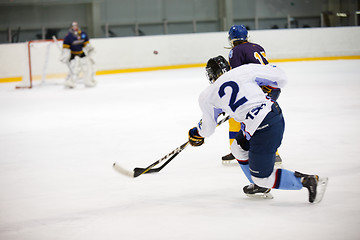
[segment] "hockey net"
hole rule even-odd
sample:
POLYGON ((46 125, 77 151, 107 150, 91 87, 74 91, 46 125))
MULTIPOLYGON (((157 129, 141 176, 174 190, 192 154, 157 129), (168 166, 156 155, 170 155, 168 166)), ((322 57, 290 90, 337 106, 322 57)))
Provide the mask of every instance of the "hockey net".
POLYGON ((61 53, 62 43, 62 39, 56 39, 52 40, 34 40, 27 42, 25 46, 26 56, 24 67, 24 72, 22 77, 22 81, 16 86, 17 89, 22 88, 32 88, 36 86, 41 86, 47 84, 63 84, 67 71, 66 66, 59 61, 59 57, 61 53))

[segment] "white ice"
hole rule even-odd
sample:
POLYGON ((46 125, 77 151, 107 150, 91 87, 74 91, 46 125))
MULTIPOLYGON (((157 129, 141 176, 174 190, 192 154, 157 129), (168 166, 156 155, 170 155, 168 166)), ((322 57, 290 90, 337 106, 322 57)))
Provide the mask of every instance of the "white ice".
POLYGON ((79 84, 76 89, 68 90, 61 85, 52 85, 36 87, 30 90, 14 90, 15 83, 0 84, 0 240, 63 240, 134 239, 138 240, 237 239, 346 240, 359 239, 360 229, 360 60, 339 60, 278 63, 289 75, 290 81, 281 94, 279 101, 285 116, 286 128, 282 146, 279 150, 286 169, 329 177, 328 189, 322 202, 316 205, 308 203, 308 190, 293 191, 273 190, 274 200, 253 200, 243 194, 242 187, 248 183, 239 166, 222 166, 220 157, 229 153, 227 123, 219 127, 214 135, 207 139, 203 146, 196 148, 189 146, 159 173, 143 175, 133 179, 122 176, 112 169, 112 163, 117 161, 130 170, 135 167, 146 167, 187 141, 187 131, 196 125, 201 116, 197 101, 199 93, 208 85, 203 68, 196 68, 98 76, 99 85, 94 88, 85 88, 79 84))

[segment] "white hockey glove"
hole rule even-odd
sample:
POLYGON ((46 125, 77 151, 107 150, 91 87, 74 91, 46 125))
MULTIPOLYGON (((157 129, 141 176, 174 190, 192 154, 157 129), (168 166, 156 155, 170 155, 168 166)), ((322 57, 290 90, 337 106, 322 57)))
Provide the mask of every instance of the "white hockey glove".
POLYGON ((59 59, 61 62, 65 63, 69 62, 70 56, 71 56, 71 52, 70 49, 66 48, 63 48, 62 51, 61 55, 59 59))
POLYGON ((95 52, 95 50, 93 46, 89 43, 83 48, 83 52, 84 51, 86 56, 90 58, 92 58, 95 52))

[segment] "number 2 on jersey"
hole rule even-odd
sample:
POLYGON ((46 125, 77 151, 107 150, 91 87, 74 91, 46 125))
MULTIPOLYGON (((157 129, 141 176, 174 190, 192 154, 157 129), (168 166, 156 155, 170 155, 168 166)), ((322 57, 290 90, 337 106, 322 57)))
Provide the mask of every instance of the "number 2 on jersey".
POLYGON ((226 87, 230 87, 232 90, 231 96, 229 102, 229 106, 233 112, 235 112, 237 108, 244 104, 244 103, 248 101, 246 97, 245 96, 236 101, 238 93, 240 89, 237 83, 233 81, 228 81, 230 82, 226 82, 220 86, 218 93, 221 99, 225 94, 225 89, 226 87))

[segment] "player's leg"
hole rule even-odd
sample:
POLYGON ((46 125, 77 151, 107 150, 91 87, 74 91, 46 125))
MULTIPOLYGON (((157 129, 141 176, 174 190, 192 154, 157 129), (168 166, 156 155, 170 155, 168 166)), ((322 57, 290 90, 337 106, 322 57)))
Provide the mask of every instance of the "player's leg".
MULTIPOLYGON (((230 148, 231 148, 233 141, 234 143, 235 138, 241 129, 241 123, 240 123, 236 121, 232 118, 230 118, 228 122, 229 122, 229 136, 230 148)), ((229 153, 229 154, 222 157, 222 162, 225 166, 226 165, 232 162, 235 158, 235 156, 231 153, 229 153)), ((276 154, 275 163, 275 167, 280 168, 282 167, 282 160, 277 150, 276 154)))
POLYGON ((248 162, 248 158, 249 158, 248 154, 248 150, 244 150, 240 145, 238 145, 236 141, 233 141, 232 145, 231 146, 231 151, 232 153, 235 157, 244 173, 247 178, 248 178, 249 182, 253 183, 253 180, 252 180, 248 162))
POLYGON ((266 127, 256 131, 249 141, 247 140, 241 130, 236 136, 231 148, 232 152, 238 161, 244 173, 252 184, 244 187, 243 190, 248 196, 252 195, 254 196, 259 194, 259 193, 264 195, 270 192, 272 186, 262 186, 251 180, 253 176, 260 178, 266 178, 273 172, 277 149, 280 145, 282 140, 284 129, 284 121, 280 109, 278 110, 274 108, 263 121, 262 125, 266 127))
POLYGON ((273 198, 270 192, 272 188, 266 188, 260 187, 253 182, 250 169, 249 166, 249 160, 248 162, 249 156, 249 144, 245 137, 244 136, 240 130, 239 137, 238 135, 236 141, 233 142, 231 146, 231 150, 233 154, 236 158, 241 168, 245 175, 248 179, 251 184, 244 187, 243 190, 246 195, 250 197, 257 197, 270 199, 273 198))
POLYGON ((264 178, 251 176, 255 184, 264 188, 272 188, 284 190, 299 190, 304 187, 308 189, 309 197, 309 203, 317 203, 321 201, 324 195, 327 186, 328 178, 324 177, 322 178, 317 175, 313 175, 305 174, 299 172, 295 172, 284 169, 274 169, 270 176, 264 178))
MULTIPOLYGON (((259 181, 257 182, 253 180, 256 179, 256 180, 269 177, 273 171, 276 158, 276 154, 277 150, 281 143, 283 135, 284 129, 284 121, 280 110, 275 109, 271 111, 263 121, 261 125, 266 126, 258 130, 257 130, 248 142, 249 154, 249 169, 252 178, 255 185, 245 186, 243 190, 248 195, 253 193, 256 194, 257 192, 268 193, 272 187, 272 186, 265 185, 259 181)), ((243 140, 244 141, 241 135, 236 136, 236 140, 240 145, 243 140)))
MULTIPOLYGON (((233 143, 236 136, 238 134, 241 129, 241 123, 240 123, 236 121, 232 118, 230 118, 228 122, 229 122, 229 135, 230 149, 233 143)), ((231 153, 229 153, 229 154, 222 157, 222 160, 223 164, 227 164, 232 162, 231 161, 235 159, 234 155, 231 153)))
POLYGON ((283 169, 278 169, 274 168, 274 164, 276 156, 276 149, 280 146, 284 128, 284 120, 271 124, 269 128, 261 130, 256 132, 249 142, 250 143, 249 158, 249 168, 253 182, 258 186, 264 188, 272 188, 286 190, 299 190, 304 187, 308 189, 309 193, 309 202, 320 202, 324 194, 327 183, 327 178, 320 178, 316 175, 312 175, 304 174, 283 169))
POLYGON ((72 56, 70 60, 69 68, 69 73, 64 83, 65 87, 70 88, 74 88, 75 86, 76 81, 79 74, 81 70, 81 67, 79 61, 79 57, 76 57, 72 56))
POLYGON ((93 65, 92 63, 88 57, 85 56, 81 58, 81 63, 84 75, 84 83, 86 87, 94 87, 96 84, 96 82, 94 78, 94 73, 95 73, 93 69, 93 65))

